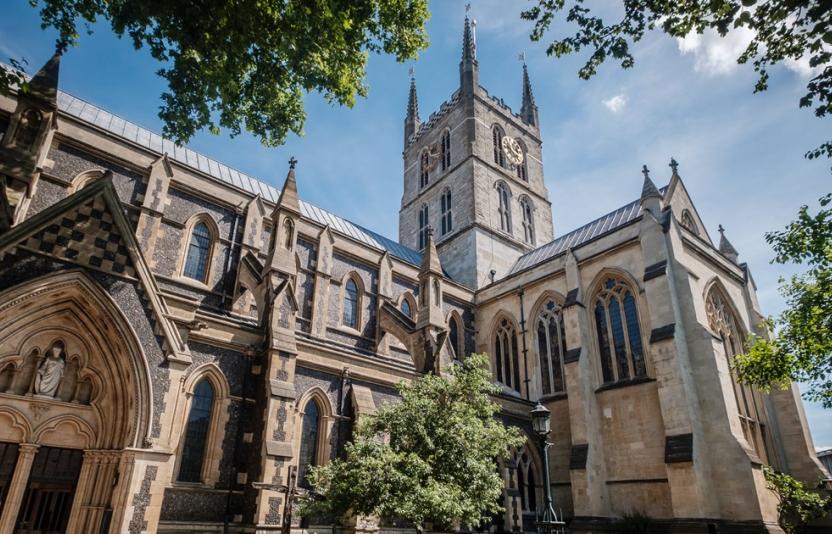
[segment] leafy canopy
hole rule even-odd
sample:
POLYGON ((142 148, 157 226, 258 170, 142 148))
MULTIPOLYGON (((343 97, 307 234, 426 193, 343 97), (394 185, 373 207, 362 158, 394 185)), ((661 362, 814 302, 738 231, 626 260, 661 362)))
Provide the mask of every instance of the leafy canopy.
MULTIPOLYGON (((554 39, 547 48, 547 54, 559 57, 588 49, 592 52, 579 73, 580 78, 587 79, 594 75, 608 57, 620 62, 623 68, 633 67, 635 60, 630 48, 649 30, 660 29, 672 37, 686 37, 690 32, 702 33, 709 28, 723 36, 738 28, 748 28, 755 35, 737 61, 742 64, 751 61, 759 76, 755 86, 755 92, 767 90, 769 76, 768 67, 787 61, 807 57, 811 67, 820 69, 819 73, 809 80, 806 93, 800 100, 800 107, 814 107, 815 116, 823 117, 832 112, 832 2, 828 0, 768 0, 764 2, 755 0, 621 0, 623 11, 620 19, 607 23, 581 0, 536 0, 536 5, 522 12, 522 18, 535 22, 531 37, 535 41, 541 40, 557 19, 565 13, 565 21, 578 26, 574 33, 554 39)), ((832 158, 832 140, 805 154, 810 159, 824 155, 832 158)))
POLYGON ((501 510, 498 501, 504 487, 496 465, 496 459, 507 459, 511 449, 521 447, 526 440, 517 428, 505 426, 495 417, 500 408, 489 396, 499 390, 491 383, 486 357, 472 354, 462 365, 453 367, 450 377, 426 376, 398 386, 401 402, 382 406, 376 415, 359 420, 352 443, 346 444, 346 457, 312 469, 309 478, 315 492, 302 503, 302 514, 342 517, 349 514, 379 517, 383 520, 404 520, 419 526, 430 523, 437 527, 448 527, 457 524, 475 526, 501 510))
POLYGON ((767 486, 777 494, 778 500, 778 506, 779 524, 787 534, 794 534, 800 531, 800 527, 811 521, 823 518, 832 508, 832 498, 825 498, 817 493, 806 489, 804 485, 789 475, 777 472, 769 466, 763 466, 764 476, 767 482, 767 486))
POLYGON ((784 231, 766 233, 766 241, 774 247, 776 255, 774 262, 804 265, 809 269, 787 281, 781 278, 781 293, 786 300, 787 308, 779 317, 769 320, 771 326, 777 329, 777 336, 771 340, 752 335, 747 352, 737 357, 734 364, 741 381, 767 390, 774 386, 785 385, 793 381, 806 382, 810 385, 805 397, 820 402, 827 408, 832 408, 832 205, 832 193, 820 198, 820 209, 814 216, 805 205, 800 208, 797 219, 789 224, 784 231))
MULTIPOLYGON (((160 117, 164 122, 163 134, 183 144, 198 131, 206 127, 215 134, 224 127, 235 137, 245 128, 270 147, 282 144, 290 131, 301 135, 305 118, 303 98, 306 92, 319 91, 327 101, 352 107, 357 95, 366 96, 368 90, 364 81, 369 52, 391 54, 401 61, 414 57, 428 42, 424 26, 429 14, 425 0, 29 0, 33 7, 41 6, 42 28, 53 27, 59 31, 59 44, 77 44, 79 22, 91 32, 91 24, 100 18, 109 22, 117 35, 130 37, 137 49, 145 45, 162 66, 158 72, 168 83, 168 90, 163 93, 160 117)), ((0 75, 0 93, 5 93, 20 80, 20 68, 15 75, 0 75)))

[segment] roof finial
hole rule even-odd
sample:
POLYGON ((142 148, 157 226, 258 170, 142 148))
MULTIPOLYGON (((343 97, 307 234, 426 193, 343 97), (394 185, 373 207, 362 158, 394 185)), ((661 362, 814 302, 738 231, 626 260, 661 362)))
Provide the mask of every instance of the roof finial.
POLYGON ((719 224, 718 227, 718 231, 721 235, 725 235, 724 234, 725 229, 724 229, 723 225, 719 224))
POLYGON ((649 175, 649 170, 646 165, 643 165, 641 172, 644 176, 643 186, 641 196, 641 200, 643 204, 648 198, 655 198, 660 199, 663 197, 652 180, 649 175))
POLYGON ((677 161, 672 157, 671 157, 670 161, 669 166, 672 170, 672 175, 674 176, 678 176, 678 167, 679 165, 677 161))
POLYGON ((298 161, 294 156, 291 156, 289 160, 288 161, 290 170, 291 169, 295 169, 296 165, 298 161))
POLYGON ((738 255, 739 255, 737 251, 730 242, 725 236, 725 229, 721 224, 717 227, 720 234, 720 240, 718 250, 732 261, 735 263, 738 263, 738 255))
POLYGON ((645 163, 641 171, 644 176, 646 181, 647 180, 650 179, 649 174, 650 171, 649 170, 645 163))
POLYGON ((415 79, 415 66, 411 65, 408 70, 409 75, 411 79, 415 79))
POLYGON ((524 66, 526 63, 526 55, 525 51, 521 51, 518 55, 518 60, 522 62, 524 66))

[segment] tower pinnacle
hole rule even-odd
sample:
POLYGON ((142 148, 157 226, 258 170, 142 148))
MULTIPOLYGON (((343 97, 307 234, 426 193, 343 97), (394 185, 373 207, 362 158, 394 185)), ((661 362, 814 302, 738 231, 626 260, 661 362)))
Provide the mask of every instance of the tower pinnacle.
POLYGON ((534 97, 525 60, 525 54, 522 54, 523 66, 522 103, 520 115, 527 123, 533 126, 538 126, 538 109, 535 103, 534 97))
POLYGON ((404 146, 407 147, 410 139, 417 131, 421 123, 418 108, 418 103, 415 78, 413 69, 411 67, 410 72, 411 80, 407 108, 407 112, 405 120, 404 135, 404 146))
POLYGON ((466 8, 466 14, 464 24, 463 40, 462 59, 460 65, 460 85, 463 93, 472 94, 477 90, 479 84, 478 65, 476 57, 476 21, 469 18, 467 12, 470 7, 470 3, 466 8))

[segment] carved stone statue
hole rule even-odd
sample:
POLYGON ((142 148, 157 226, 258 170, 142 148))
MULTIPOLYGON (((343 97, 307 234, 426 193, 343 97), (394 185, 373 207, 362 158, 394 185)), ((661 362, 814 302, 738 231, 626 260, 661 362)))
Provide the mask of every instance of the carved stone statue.
POLYGON ((38 369, 36 374, 34 391, 36 395, 52 398, 56 395, 65 368, 64 345, 63 341, 55 341, 47 352, 45 357, 38 369))

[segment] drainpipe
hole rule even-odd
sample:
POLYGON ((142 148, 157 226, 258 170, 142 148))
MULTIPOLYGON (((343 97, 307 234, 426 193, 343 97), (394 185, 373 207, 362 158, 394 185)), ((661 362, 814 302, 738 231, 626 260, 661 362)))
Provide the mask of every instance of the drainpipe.
POLYGON ((530 399, 529 385, 530 381, 528 370, 528 365, 527 356, 528 352, 526 334, 527 334, 524 307, 524 290, 521 289, 518 293, 520 306, 520 321, 522 340, 523 363, 525 380, 524 379, 525 387, 525 392, 526 400, 530 399))

